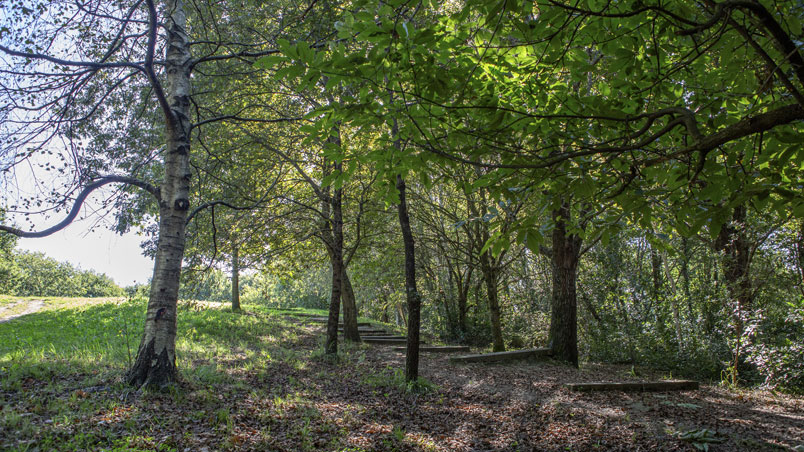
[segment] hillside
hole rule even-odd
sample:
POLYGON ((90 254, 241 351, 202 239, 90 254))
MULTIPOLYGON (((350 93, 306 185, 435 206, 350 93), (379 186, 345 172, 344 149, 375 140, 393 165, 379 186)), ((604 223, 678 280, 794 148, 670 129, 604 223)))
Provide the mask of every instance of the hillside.
POLYGON ((426 380, 416 388, 406 387, 401 372, 405 355, 386 346, 341 344, 338 362, 328 361, 322 353, 323 327, 306 319, 257 306, 247 306, 243 315, 210 303, 181 303, 177 346, 182 382, 167 393, 133 392, 121 379, 136 347, 145 301, 89 303, 67 299, 47 299, 41 310, 0 324, 0 450, 112 450, 117 451, 314 450, 351 451, 387 450, 460 451, 487 450, 693 450, 707 446, 712 450, 788 450, 801 445, 804 434, 804 398, 753 391, 733 391, 706 383, 697 391, 656 393, 640 392, 573 393, 564 388, 564 383, 588 381, 637 381, 668 376, 622 366, 587 364, 578 369, 551 362, 523 362, 501 365, 453 365, 444 354, 423 354, 421 374, 426 380))

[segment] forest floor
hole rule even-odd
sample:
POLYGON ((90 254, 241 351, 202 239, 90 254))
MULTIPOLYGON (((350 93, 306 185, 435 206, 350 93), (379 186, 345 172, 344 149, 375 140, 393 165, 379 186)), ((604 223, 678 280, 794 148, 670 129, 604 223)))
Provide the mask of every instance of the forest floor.
POLYGON ((564 388, 565 383, 595 381, 637 381, 664 378, 663 374, 624 366, 586 364, 577 369, 549 361, 488 365, 482 364, 454 365, 443 354, 422 354, 420 370, 424 383, 415 388, 403 383, 404 354, 385 346, 341 344, 338 361, 325 360, 321 352, 324 327, 256 306, 247 306, 247 313, 237 314, 214 304, 182 303, 177 344, 182 381, 168 392, 132 391, 121 380, 136 345, 145 302, 89 304, 46 304, 43 310, 0 325, 0 450, 215 451, 219 450, 290 451, 480 451, 715 450, 804 450, 804 398, 755 390, 732 390, 704 383, 698 391, 575 393, 564 388))

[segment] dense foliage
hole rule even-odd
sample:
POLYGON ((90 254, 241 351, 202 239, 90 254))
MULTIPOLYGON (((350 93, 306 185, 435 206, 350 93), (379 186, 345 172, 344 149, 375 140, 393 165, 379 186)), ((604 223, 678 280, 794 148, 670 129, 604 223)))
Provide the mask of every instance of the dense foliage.
POLYGON ((99 297, 122 296, 124 292, 110 277, 91 270, 82 270, 66 262, 60 262, 41 253, 24 251, 12 251, 0 256, 0 271, 2 275, 0 282, 0 293, 6 295, 47 297, 51 296, 84 297, 99 297))
MULTIPOLYGON (((138 225, 151 234, 149 249, 156 257, 147 318, 167 321, 149 323, 129 379, 135 385, 173 381, 178 298, 231 299, 237 311, 240 296, 270 304, 292 296, 308 307, 330 304, 326 353, 337 353, 337 322, 342 308, 346 339, 357 340, 356 313, 410 326, 408 359, 416 361, 419 314, 424 330, 443 339, 498 350, 536 345, 549 347, 555 358, 577 365, 579 360, 639 363, 717 378, 734 385, 749 381, 801 391, 804 356, 801 314, 804 291, 804 149, 804 58, 800 48, 804 10, 797 1, 564 2, 553 0, 451 1, 247 2, 237 8, 226 2, 108 2, 92 0, 93 8, 55 9, 38 22, 26 8, 14 9, 0 52, 15 65, 1 74, 20 82, 3 90, 2 161, 10 166, 46 155, 66 141, 76 174, 65 187, 22 202, 27 209, 58 196, 76 212, 89 192, 111 182, 128 187, 116 196, 120 231, 138 225), (74 30, 82 30, 83 45, 71 50, 58 44, 74 30)), ((0 224, 0 230, 23 236, 40 234, 0 224)))

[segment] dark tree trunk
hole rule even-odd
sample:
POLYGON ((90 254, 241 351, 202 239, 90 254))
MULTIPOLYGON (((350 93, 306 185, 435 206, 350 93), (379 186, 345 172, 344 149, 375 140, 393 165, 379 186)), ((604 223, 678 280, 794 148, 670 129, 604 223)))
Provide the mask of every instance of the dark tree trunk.
POLYGON ((732 374, 732 384, 737 384, 737 370, 744 345, 745 321, 751 309, 753 294, 749 272, 750 268, 750 261, 751 245, 746 232, 746 206, 736 206, 733 212, 731 222, 723 226, 716 242, 717 249, 723 253, 723 274, 727 289, 734 305, 732 316, 735 330, 736 343, 733 351, 732 374))
POLYGON ((341 272, 342 278, 342 290, 341 294, 344 318, 344 338, 349 341, 360 342, 361 340, 357 326, 357 318, 358 316, 354 291, 346 268, 344 267, 341 272))
POLYGON ((134 362, 126 377, 128 383, 136 387, 145 386, 163 387, 173 382, 177 378, 175 347, 178 291, 185 244, 185 221, 189 206, 189 183, 191 174, 189 166, 190 126, 189 110, 191 89, 190 78, 191 55, 186 32, 186 18, 183 0, 169 0, 165 9, 168 15, 162 22, 166 28, 167 38, 165 61, 167 110, 165 114, 166 120, 166 148, 159 217, 159 236, 143 336, 134 362))
POLYGON ((398 207, 399 220, 403 237, 405 256, 406 295, 408 308, 407 337, 407 348, 405 374, 406 381, 414 381, 418 379, 420 317, 421 299, 416 287, 414 241, 411 229, 406 200, 406 186, 404 180, 401 176, 397 176, 397 188, 399 192, 400 199, 398 207))
POLYGON ((691 297, 690 286, 689 263, 690 258, 689 245, 689 240, 686 236, 681 238, 682 250, 681 270, 683 290, 684 296, 687 303, 688 315, 690 320, 697 325, 696 317, 694 313, 691 297))
POLYGON ((488 299, 488 303, 492 337, 493 341, 493 352, 499 352, 504 351, 505 347, 502 335, 498 285, 498 272, 491 262, 492 258, 489 255, 490 251, 487 252, 481 256, 481 269, 488 299))
MULTIPOLYGON (((333 234, 332 253, 332 288, 327 327, 327 337, 325 349, 326 354, 334 356, 337 352, 337 340, 339 317, 340 304, 342 296, 343 278, 344 265, 343 264, 343 230, 342 207, 342 189, 335 189, 332 199, 332 230, 333 234)), ((336 171, 340 171, 340 164, 336 164, 336 171)))
POLYGON ((457 301, 458 307, 458 327, 462 337, 465 337, 467 332, 467 322, 468 300, 468 290, 471 284, 467 281, 464 285, 458 284, 458 297, 457 301))
POLYGON ((567 232, 567 224, 571 221, 569 203, 565 201, 559 209, 553 213, 555 224, 552 236, 552 270, 553 274, 552 289, 552 303, 551 320, 549 332, 549 342, 554 358, 571 363, 578 367, 577 320, 577 296, 576 291, 577 271, 582 241, 581 237, 567 232))
POLYGON ((662 301, 660 300, 662 293, 663 280, 662 273, 662 259, 661 255, 654 245, 650 244, 650 252, 652 275, 653 288, 652 295, 653 299, 657 301, 662 301))
POLYGON ((232 309, 235 313, 241 310, 240 302, 239 279, 239 247, 235 240, 233 243, 232 265, 231 284, 231 288, 232 293, 231 295, 232 309))

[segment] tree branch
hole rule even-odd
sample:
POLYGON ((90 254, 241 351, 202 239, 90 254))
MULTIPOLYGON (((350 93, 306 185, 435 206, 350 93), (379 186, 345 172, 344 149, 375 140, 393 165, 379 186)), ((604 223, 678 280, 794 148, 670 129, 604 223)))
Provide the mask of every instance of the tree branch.
POLYGON ((104 176, 85 187, 78 195, 73 206, 68 215, 63 221, 47 229, 37 232, 30 232, 7 226, 0 225, 0 230, 24 238, 39 238, 48 236, 65 228, 75 219, 79 212, 81 207, 88 196, 95 190, 105 185, 112 183, 120 183, 135 186, 145 190, 153 195, 158 202, 161 199, 160 190, 148 183, 132 177, 124 176, 113 176, 104 176))

